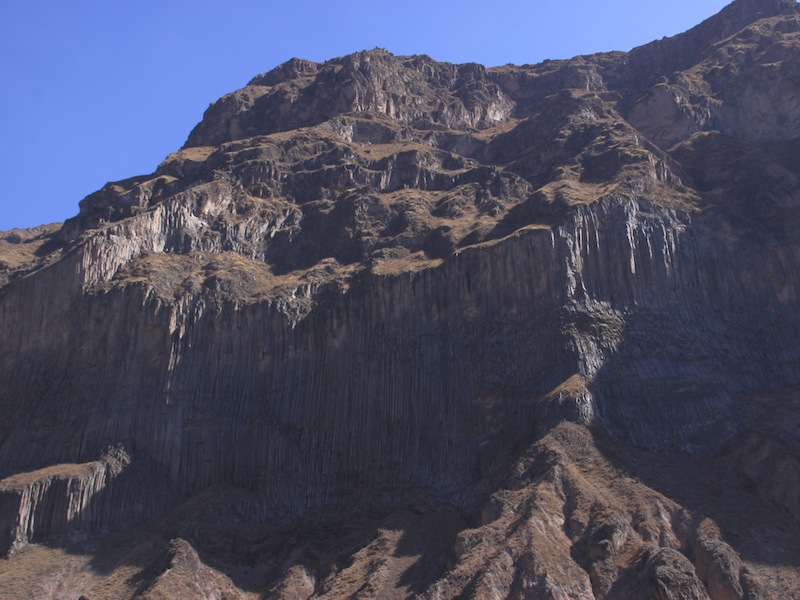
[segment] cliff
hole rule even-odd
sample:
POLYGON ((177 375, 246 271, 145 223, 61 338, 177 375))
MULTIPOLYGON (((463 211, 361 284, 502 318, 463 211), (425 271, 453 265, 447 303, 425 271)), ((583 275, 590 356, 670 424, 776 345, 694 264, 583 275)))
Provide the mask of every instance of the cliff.
POLYGON ((0 541, 0 595, 59 597, 325 597, 784 598, 800 589, 800 457, 798 264, 800 211, 800 11, 793 0, 738 0, 687 33, 632 50, 522 66, 455 65, 372 50, 318 64, 294 58, 211 105, 182 148, 165 159, 155 173, 109 184, 80 202, 80 213, 60 226, 0 234, 0 541), (60 588, 32 583, 46 576, 60 588))

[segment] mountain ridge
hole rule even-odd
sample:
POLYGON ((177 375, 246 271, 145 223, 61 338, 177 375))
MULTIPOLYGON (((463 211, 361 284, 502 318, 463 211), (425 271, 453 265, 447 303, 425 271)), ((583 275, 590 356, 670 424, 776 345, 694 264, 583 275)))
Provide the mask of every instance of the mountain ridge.
POLYGON ((795 2, 739 0, 688 33, 632 50, 525 66, 454 65, 372 50, 318 64, 294 58, 213 104, 183 146, 151 174, 111 183, 81 201, 79 214, 60 228, 0 235, 0 322, 6 335, 0 351, 0 543, 0 595, 24 598, 48 574, 75 597, 371 597, 788 598, 799 588, 800 466, 796 391, 800 376, 797 260, 800 180, 796 157, 799 119, 800 19, 795 2))

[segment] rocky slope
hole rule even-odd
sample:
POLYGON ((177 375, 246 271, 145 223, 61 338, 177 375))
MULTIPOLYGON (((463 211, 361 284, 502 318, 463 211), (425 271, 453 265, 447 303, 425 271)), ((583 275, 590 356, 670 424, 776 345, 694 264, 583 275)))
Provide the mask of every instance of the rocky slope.
POLYGON ((213 104, 180 150, 166 158, 155 173, 108 185, 81 201, 79 214, 59 227, 0 233, 0 544, 0 597, 297 598, 324 597, 524 598, 793 598, 800 589, 800 343, 797 268, 800 249, 800 11, 794 0, 738 0, 691 31, 632 50, 517 67, 455 65, 372 50, 318 64, 294 59, 213 104))

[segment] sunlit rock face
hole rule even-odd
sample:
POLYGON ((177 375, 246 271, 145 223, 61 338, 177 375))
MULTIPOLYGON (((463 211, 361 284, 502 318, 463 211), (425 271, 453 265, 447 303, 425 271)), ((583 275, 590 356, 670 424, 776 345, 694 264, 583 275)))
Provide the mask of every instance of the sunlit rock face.
POLYGON ((0 233, 0 552, 0 597, 22 597, 37 585, 40 596, 135 597, 249 597, 372 597, 769 598, 799 589, 800 455, 798 266, 800 211, 800 15, 795 1, 738 0, 690 32, 635 49, 520 67, 455 65, 372 50, 318 64, 294 58, 211 105, 183 148, 166 158, 155 173, 110 184, 81 201, 79 214, 61 226, 0 233), (34 583, 49 573, 62 583, 53 590, 34 583))

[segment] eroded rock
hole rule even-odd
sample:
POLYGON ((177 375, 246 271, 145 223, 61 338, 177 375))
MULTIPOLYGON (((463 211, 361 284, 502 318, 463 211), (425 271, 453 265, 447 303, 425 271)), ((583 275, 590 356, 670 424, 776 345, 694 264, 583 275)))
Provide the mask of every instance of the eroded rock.
POLYGON ((800 18, 794 1, 739 0, 692 31, 633 50, 518 67, 455 65, 374 50, 320 63, 292 59, 211 106, 182 149, 166 158, 155 173, 109 184, 81 202, 79 214, 60 228, 0 235, 0 448, 3 548, 20 551, 0 581, 0 595, 15 597, 40 559, 62 588, 36 584, 37 595, 267 597, 370 597, 735 598, 781 596, 797 590, 797 412, 794 391, 800 379, 798 280, 800 185, 796 95, 800 18), (105 530, 121 529, 160 517, 115 551, 110 541, 94 569, 80 558, 105 530), (98 456, 118 444, 130 451, 129 459, 98 456), (732 518, 743 505, 753 523, 732 518))

